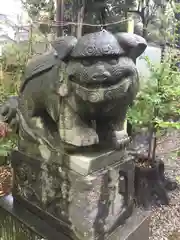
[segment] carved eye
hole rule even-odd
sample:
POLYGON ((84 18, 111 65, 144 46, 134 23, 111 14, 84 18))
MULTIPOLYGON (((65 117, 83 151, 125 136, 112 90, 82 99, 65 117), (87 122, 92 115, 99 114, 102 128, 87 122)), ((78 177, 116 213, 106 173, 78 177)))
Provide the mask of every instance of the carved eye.
POLYGON ((87 66, 91 66, 93 64, 92 61, 88 60, 90 61, 86 60, 83 60, 81 61, 82 65, 87 66))
POLYGON ((106 62, 111 65, 116 65, 118 63, 118 59, 111 59, 106 62))

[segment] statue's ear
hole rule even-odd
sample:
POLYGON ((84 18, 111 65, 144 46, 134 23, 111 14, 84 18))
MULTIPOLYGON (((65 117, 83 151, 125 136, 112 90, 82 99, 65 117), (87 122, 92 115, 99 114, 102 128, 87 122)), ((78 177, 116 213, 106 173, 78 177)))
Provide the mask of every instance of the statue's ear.
POLYGON ((63 36, 65 37, 60 37, 55 40, 51 42, 52 47, 54 48, 57 54, 57 57, 61 60, 63 61, 64 60, 70 55, 73 49, 77 43, 77 39, 75 37, 71 36, 63 36))
POLYGON ((145 50, 147 46, 147 44, 146 40, 142 37, 138 35, 132 33, 120 32, 122 33, 117 33, 115 36, 118 41, 120 45, 125 51, 128 55, 134 59, 135 59, 141 55, 145 50))

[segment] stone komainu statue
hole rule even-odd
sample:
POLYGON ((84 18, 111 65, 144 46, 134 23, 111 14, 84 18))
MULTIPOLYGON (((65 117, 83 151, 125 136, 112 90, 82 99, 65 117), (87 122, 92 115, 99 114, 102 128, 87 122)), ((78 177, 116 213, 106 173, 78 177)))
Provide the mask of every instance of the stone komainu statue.
POLYGON ((17 104, 15 98, 11 99, 5 103, 1 110, 2 115, 6 115, 5 120, 11 125, 15 124, 18 120, 18 129, 20 138, 20 142, 27 141, 35 143, 45 143, 56 149, 62 145, 67 149, 78 149, 86 147, 94 147, 107 146, 111 148, 118 148, 127 135, 123 130, 124 123, 128 106, 131 105, 137 93, 139 83, 137 70, 135 64, 136 58, 140 56, 144 51, 147 45, 145 40, 141 37, 134 34, 126 33, 120 33, 113 35, 109 32, 102 30, 102 31, 84 35, 80 39, 70 36, 63 37, 56 40, 52 44, 54 50, 34 58, 28 63, 20 90, 17 104))

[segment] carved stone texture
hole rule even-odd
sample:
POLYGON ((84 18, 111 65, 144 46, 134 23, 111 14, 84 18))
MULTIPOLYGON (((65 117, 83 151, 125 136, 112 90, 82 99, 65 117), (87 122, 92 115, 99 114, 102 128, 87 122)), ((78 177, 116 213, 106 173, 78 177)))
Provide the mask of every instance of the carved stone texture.
MULTIPOLYGON (((37 215, 32 213, 26 209, 23 205, 18 202, 13 200, 11 195, 0 198, 0 222, 1 220, 0 236, 3 240, 14 239, 43 240, 58 239, 69 240, 73 240, 71 238, 61 232, 54 231, 56 230, 50 226, 42 219, 37 217, 37 215), (14 231, 11 230, 14 229, 14 231)), ((138 239, 148 240, 150 235, 149 231, 150 213, 151 212, 139 210, 141 209, 136 209, 131 216, 126 222, 123 226, 120 226, 116 229, 110 235, 106 240, 140 240, 138 239)))
POLYGON ((8 196, 1 197, 0 200, 0 221, 1 225, 0 230, 0 239, 6 240, 10 239, 21 240, 29 239, 27 240, 45 240, 56 239, 70 240, 70 238, 59 232, 58 232, 35 214, 31 212, 20 203, 16 201, 14 201, 12 195, 6 195, 8 196))
POLYGON ((123 152, 111 151, 113 152, 97 154, 62 156, 62 165, 56 159, 50 162, 31 158, 19 152, 14 152, 12 156, 12 160, 14 172, 15 183, 13 193, 15 201, 19 201, 26 205, 30 210, 44 219, 51 225, 59 230, 64 231, 75 239, 104 239, 118 226, 124 223, 125 219, 131 215, 133 207, 134 185, 133 187, 134 175, 134 164, 131 158, 123 152), (107 164, 108 160, 111 163, 107 164))
POLYGON ((128 136, 124 129, 124 123, 128 106, 132 104, 138 90, 139 83, 137 70, 135 64, 135 59, 146 49, 146 41, 142 38, 136 35, 127 33, 119 33, 114 35, 104 30, 99 32, 88 34, 83 36, 78 40, 74 37, 62 37, 52 43, 54 49, 47 53, 39 57, 32 59, 27 66, 21 88, 19 99, 19 105, 17 109, 19 118, 20 134, 24 140, 36 143, 45 144, 57 150, 61 147, 67 150, 71 149, 78 150, 81 148, 110 148, 108 149, 120 148, 129 142, 128 136))

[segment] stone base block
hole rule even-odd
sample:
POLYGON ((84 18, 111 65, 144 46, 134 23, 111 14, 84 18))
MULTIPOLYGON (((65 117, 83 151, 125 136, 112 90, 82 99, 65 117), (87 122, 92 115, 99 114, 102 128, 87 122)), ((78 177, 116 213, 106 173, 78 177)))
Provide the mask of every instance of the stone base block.
POLYGON ((50 227, 47 223, 37 216, 33 214, 25 208, 20 204, 14 204, 13 197, 10 195, 4 197, 0 197, 0 239, 7 240, 11 239, 14 240, 59 240, 61 239, 66 240, 70 240, 68 237, 61 233, 58 233, 54 228, 50 227))
POLYGON ((122 226, 118 227, 109 237, 108 240, 148 240, 150 235, 149 227, 150 217, 150 212, 141 210, 139 209, 135 209, 131 217, 127 219, 126 223, 122 226))
MULTIPOLYGON (((18 203, 14 204, 12 195, 8 195, 8 196, 0 198, 0 239, 7 240, 11 239, 16 240, 21 240, 19 239, 28 240, 61 240, 59 239, 68 240, 75 240, 74 238, 70 238, 62 232, 58 232, 55 228, 52 227, 36 215, 27 210, 23 205, 18 203)), ((135 209, 131 217, 127 219, 124 225, 116 229, 112 233, 109 237, 101 238, 100 236, 97 240, 149 240, 149 222, 150 218, 149 216, 149 212, 145 212, 138 209, 135 209)))
POLYGON ((104 239, 119 226, 123 224, 128 217, 132 214, 133 208, 134 184, 134 162, 124 151, 114 151, 109 153, 94 153, 90 155, 80 155, 62 156, 51 158, 49 160, 33 158, 26 155, 20 152, 14 152, 12 155, 12 164, 14 172, 14 181, 13 194, 15 202, 19 202, 35 214, 43 219, 49 224, 59 230, 64 232, 74 239, 80 239, 93 240, 101 237, 104 239))

